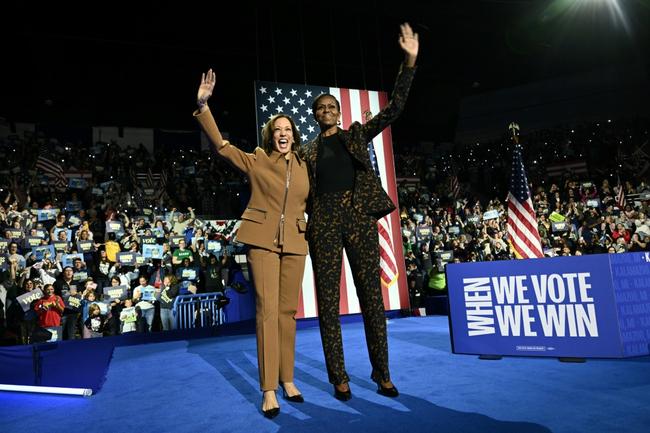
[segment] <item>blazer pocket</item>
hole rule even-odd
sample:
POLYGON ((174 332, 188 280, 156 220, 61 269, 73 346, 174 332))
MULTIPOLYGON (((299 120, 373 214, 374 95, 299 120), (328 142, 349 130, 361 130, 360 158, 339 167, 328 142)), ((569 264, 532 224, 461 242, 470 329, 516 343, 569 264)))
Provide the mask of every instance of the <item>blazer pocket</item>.
POLYGON ((298 218, 297 221, 298 231, 301 233, 306 232, 307 226, 307 222, 303 219, 298 218))
POLYGON ((241 217, 242 219, 251 221, 259 223, 264 223, 266 219, 266 211, 258 209, 252 208, 246 208, 241 217))

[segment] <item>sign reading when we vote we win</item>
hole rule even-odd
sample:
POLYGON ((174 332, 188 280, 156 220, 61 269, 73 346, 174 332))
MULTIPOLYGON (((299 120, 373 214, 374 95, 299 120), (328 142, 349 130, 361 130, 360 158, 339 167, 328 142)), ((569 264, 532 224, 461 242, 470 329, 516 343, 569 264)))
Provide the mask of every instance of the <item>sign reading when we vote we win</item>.
POLYGON ((449 264, 447 268, 453 347, 453 352, 489 355, 525 355, 567 357, 625 357, 649 354, 650 332, 650 253, 627 253, 493 262, 449 264))

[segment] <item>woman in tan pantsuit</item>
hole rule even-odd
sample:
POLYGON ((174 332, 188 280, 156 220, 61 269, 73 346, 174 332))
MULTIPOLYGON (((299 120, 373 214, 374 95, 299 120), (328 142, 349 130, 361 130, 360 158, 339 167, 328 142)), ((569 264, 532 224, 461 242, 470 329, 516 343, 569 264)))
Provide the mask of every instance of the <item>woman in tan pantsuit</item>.
POLYGON ((303 398, 293 382, 296 324, 295 320, 307 251, 305 211, 309 188, 309 184, 306 164, 297 155, 296 151, 300 145, 298 132, 293 121, 289 116, 281 114, 273 116, 265 125, 262 132, 264 149, 257 147, 253 153, 246 153, 224 140, 207 105, 215 84, 215 74, 210 70, 202 78, 197 97, 198 109, 194 115, 219 154, 248 176, 251 187, 251 197, 247 207, 241 216, 242 222, 237 235, 237 240, 250 246, 248 260, 251 267, 256 291, 256 326, 259 373, 263 400, 262 410, 265 416, 271 418, 279 414, 279 406, 275 393, 280 381, 286 399, 296 402, 302 402, 303 398))

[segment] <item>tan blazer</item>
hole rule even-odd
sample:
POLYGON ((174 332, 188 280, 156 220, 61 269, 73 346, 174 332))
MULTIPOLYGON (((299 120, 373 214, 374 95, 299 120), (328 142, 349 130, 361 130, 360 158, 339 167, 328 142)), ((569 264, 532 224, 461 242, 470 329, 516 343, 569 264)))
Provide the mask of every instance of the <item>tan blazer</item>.
MULTIPOLYGON (((218 154, 248 176, 251 187, 251 197, 247 207, 241 216, 242 222, 237 234, 237 241, 277 252, 306 255, 308 250, 305 234, 306 228, 305 212, 309 189, 309 183, 306 163, 293 152, 284 155, 274 151, 269 155, 262 149, 258 147, 251 153, 245 153, 224 139, 223 146, 217 149, 218 154), (284 207, 284 223, 280 222, 284 207), (289 174, 289 189, 285 188, 289 174)), ((209 109, 202 113, 195 112, 194 114, 204 132, 216 147, 218 134, 216 124, 209 109)))

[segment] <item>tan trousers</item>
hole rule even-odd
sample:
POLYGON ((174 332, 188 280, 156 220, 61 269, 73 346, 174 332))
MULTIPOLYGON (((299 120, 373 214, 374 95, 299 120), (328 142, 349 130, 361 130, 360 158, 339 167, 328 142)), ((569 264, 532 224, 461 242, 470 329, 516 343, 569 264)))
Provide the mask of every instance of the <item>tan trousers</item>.
POLYGON ((258 361, 261 391, 278 389, 279 381, 286 382, 293 382, 294 371, 296 326, 295 315, 297 311, 305 264, 305 256, 301 255, 275 253, 261 248, 251 248, 248 253, 248 261, 251 268, 256 292, 256 328, 258 361))

